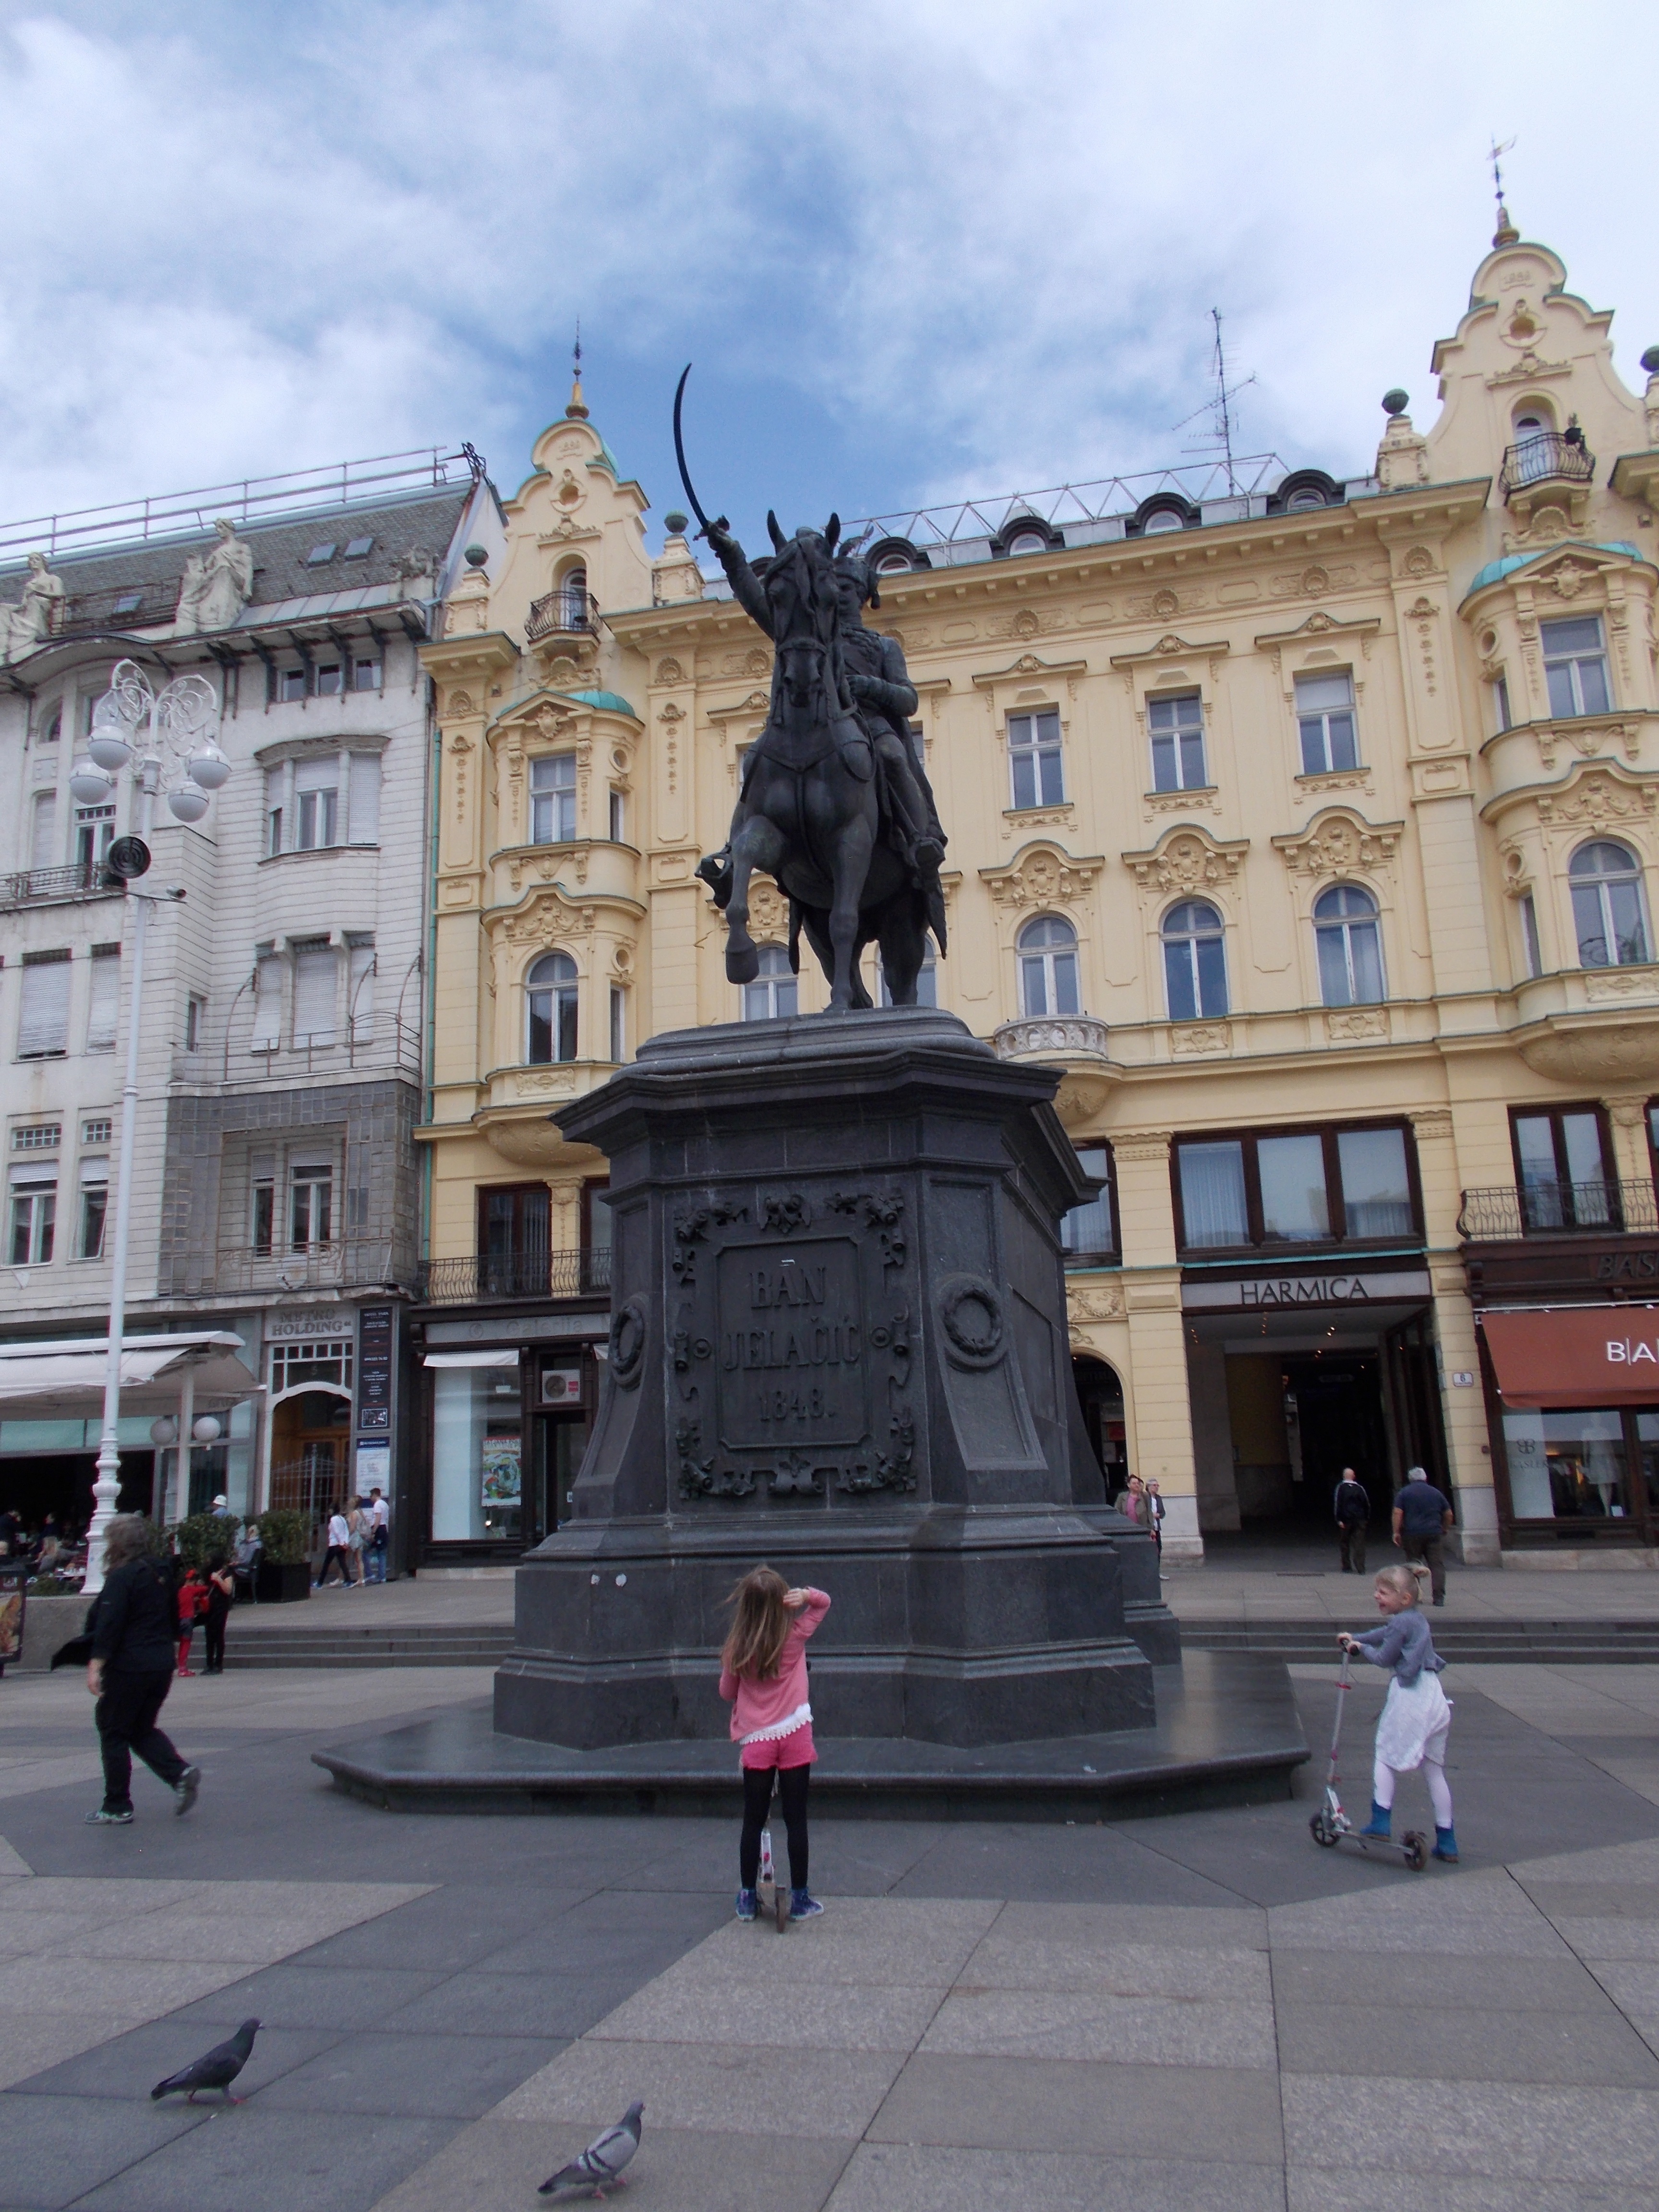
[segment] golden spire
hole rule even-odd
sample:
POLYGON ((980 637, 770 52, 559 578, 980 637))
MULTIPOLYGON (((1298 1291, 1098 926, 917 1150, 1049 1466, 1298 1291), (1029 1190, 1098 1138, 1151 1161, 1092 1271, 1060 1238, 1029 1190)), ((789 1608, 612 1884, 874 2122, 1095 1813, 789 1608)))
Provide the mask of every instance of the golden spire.
POLYGON ((589 411, 584 401, 580 380, 581 349, 580 340, 580 324, 578 320, 573 355, 573 383, 571 398, 566 410, 567 417, 584 420, 588 417, 589 411))

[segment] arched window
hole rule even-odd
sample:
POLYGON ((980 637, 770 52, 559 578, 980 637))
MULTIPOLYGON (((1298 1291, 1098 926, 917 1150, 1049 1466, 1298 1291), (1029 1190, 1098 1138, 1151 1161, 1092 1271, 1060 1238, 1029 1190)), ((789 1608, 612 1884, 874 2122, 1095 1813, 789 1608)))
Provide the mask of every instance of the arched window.
POLYGON ((756 980, 743 987, 744 1019, 751 1021, 795 1017, 799 1011, 799 989, 797 978, 790 968, 787 948, 775 945, 763 945, 759 949, 759 973, 756 980))
POLYGON ((1169 1018, 1173 1021, 1223 1017, 1229 1012, 1222 920, 1218 909, 1209 902, 1192 901, 1178 904, 1164 917, 1162 930, 1169 1018))
POLYGON ((1080 1012, 1075 931, 1068 922, 1057 916, 1042 916, 1025 925, 1018 939, 1021 1006, 1026 1017, 1072 1014, 1080 1012))
POLYGON ((1324 892, 1315 903, 1314 913, 1322 1000, 1327 1007, 1381 1002, 1385 996, 1376 903, 1369 891, 1355 885, 1338 885, 1324 892))
POLYGON ((1569 867, 1579 962, 1585 968, 1643 963, 1652 958, 1644 908, 1640 865, 1635 854, 1623 844, 1599 839, 1580 847, 1571 858, 1569 867))
POLYGON ((577 969, 572 957, 562 952, 550 952, 533 964, 527 975, 527 1060, 532 1064, 572 1060, 577 1057, 577 969))
POLYGON ((564 571, 558 581, 558 629, 568 631, 586 630, 591 628, 586 566, 578 563, 564 571))
POLYGON ((1048 548, 1048 540, 1045 532, 1029 529, 1017 532, 1007 542, 1007 551, 1012 557, 1047 551, 1048 548))

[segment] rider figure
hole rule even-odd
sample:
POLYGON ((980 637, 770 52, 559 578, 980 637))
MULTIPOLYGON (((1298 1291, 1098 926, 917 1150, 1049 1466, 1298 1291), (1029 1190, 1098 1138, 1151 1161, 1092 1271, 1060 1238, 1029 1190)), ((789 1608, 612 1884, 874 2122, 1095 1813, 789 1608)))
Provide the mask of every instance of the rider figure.
POLYGON ((906 860, 923 879, 936 885, 945 840, 926 773, 913 750, 908 721, 919 705, 898 641, 866 627, 861 611, 866 602, 880 606, 876 576, 855 551, 836 556, 836 571, 842 655, 858 716, 882 763, 906 860))

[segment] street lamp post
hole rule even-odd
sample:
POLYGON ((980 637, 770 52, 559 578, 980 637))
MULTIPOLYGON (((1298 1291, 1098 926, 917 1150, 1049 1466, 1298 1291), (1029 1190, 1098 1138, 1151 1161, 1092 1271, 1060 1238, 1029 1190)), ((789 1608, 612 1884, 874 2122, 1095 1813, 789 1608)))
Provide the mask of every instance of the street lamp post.
MULTIPOLYGON (((137 836, 147 839, 164 776, 182 771, 183 779, 167 793, 171 813, 183 823, 197 823, 207 812, 210 793, 223 786, 232 769, 211 733, 220 707, 213 685, 198 673, 176 675, 157 693, 137 665, 124 659, 112 672, 109 691, 95 703, 86 757, 74 764, 70 789, 82 805, 107 799, 119 769, 132 765, 139 794, 137 836)), ((147 927, 154 891, 137 891, 128 995, 128 1034, 112 1253, 107 1360, 93 1519, 88 1532, 87 1594, 102 1588, 104 1535, 119 1498, 118 1427, 128 1250, 138 1091, 140 1019, 147 927)))

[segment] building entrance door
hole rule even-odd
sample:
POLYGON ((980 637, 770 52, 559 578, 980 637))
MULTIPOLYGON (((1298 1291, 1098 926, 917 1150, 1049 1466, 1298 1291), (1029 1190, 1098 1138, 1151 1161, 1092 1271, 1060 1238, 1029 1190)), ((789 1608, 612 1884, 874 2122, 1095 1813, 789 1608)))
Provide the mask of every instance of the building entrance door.
POLYGON ((586 1445, 588 1431, 585 1417, 580 1410, 569 1413, 538 1415, 535 1422, 535 1447, 525 1507, 524 1534, 526 1549, 540 1542, 569 1516, 571 1494, 586 1445))

